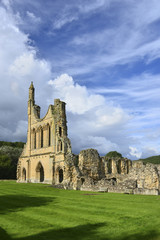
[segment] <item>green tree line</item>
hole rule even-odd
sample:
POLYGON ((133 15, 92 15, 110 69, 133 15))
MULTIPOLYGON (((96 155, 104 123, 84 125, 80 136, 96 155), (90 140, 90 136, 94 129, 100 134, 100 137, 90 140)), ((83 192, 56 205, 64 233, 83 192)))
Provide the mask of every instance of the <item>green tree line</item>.
POLYGON ((16 179, 16 172, 18 159, 22 152, 24 144, 23 142, 10 142, 0 141, 0 179, 16 179))

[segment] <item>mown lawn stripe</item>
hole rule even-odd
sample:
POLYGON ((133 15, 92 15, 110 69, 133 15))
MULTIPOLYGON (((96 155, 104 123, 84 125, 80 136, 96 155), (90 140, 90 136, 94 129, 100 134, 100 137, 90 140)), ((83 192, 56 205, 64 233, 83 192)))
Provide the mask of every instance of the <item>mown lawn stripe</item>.
POLYGON ((151 239, 160 240, 160 216, 160 196, 152 196, 130 195, 111 193, 95 193, 96 195, 90 192, 55 189, 49 185, 41 184, 19 184, 13 181, 0 182, 0 224, 1 225, 0 234, 1 240, 19 240, 17 239, 26 240, 39 240, 44 239, 65 240, 69 239, 84 240, 90 239, 95 240, 140 240, 138 239, 147 240, 151 239))

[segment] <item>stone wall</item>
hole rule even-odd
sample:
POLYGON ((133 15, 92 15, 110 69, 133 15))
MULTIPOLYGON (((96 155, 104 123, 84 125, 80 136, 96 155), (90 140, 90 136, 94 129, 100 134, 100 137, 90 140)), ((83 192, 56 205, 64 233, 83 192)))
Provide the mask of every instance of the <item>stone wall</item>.
POLYGON ((97 150, 93 149, 89 149, 85 150, 82 150, 79 155, 78 162, 79 169, 82 175, 85 176, 92 178, 94 180, 98 180, 105 176, 104 170, 104 166, 102 164, 102 160, 99 155, 97 150))
POLYGON ((92 191, 115 192, 130 194, 145 194, 158 195, 160 191, 160 166, 152 164, 143 164, 143 162, 137 161, 132 161, 126 158, 113 158, 111 159, 99 156, 97 150, 93 149, 89 149, 85 150, 82 150, 78 156, 71 154, 67 156, 66 161, 66 169, 67 175, 64 184, 67 182, 65 187, 75 189, 92 191))

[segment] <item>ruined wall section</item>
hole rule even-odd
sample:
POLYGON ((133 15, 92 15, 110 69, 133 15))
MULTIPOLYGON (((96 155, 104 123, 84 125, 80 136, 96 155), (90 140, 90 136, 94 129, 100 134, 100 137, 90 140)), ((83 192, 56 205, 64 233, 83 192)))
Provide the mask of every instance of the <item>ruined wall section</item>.
POLYGON ((137 161, 132 161, 126 158, 117 158, 107 159, 104 157, 100 157, 96 149, 88 149, 80 152, 78 159, 78 163, 77 168, 78 166, 80 174, 79 177, 79 183, 77 180, 77 189, 83 190, 96 191, 103 191, 124 193, 141 194, 145 194, 158 195, 160 190, 160 165, 149 164, 149 163, 145 165, 143 162, 137 161))
POLYGON ((43 118, 39 119, 35 112, 35 107, 32 108, 31 121, 31 127, 30 131, 31 137, 31 143, 30 145, 31 155, 39 154, 43 153, 54 153, 55 151, 55 131, 54 124, 55 126, 54 119, 54 114, 53 116, 54 106, 52 105, 50 105, 48 109, 47 113, 43 118))
POLYGON ((145 194, 145 191, 147 195, 148 194, 153 191, 158 194, 159 192, 159 186, 160 182, 159 180, 160 176, 159 174, 160 172, 158 170, 157 165, 152 164, 150 163, 144 164, 143 162, 139 161, 133 161, 132 168, 128 177, 128 180, 132 180, 136 182, 136 187, 135 192, 141 194, 141 193, 145 194))
POLYGON ((82 150, 79 155, 79 161, 78 163, 79 169, 83 176, 86 176, 91 178, 96 181, 104 177, 104 167, 102 163, 102 160, 99 155, 97 150, 93 149, 88 149, 86 150, 82 150))
POLYGON ((121 157, 113 158, 108 158, 104 157, 102 158, 105 166, 105 175, 107 176, 109 174, 115 175, 116 174, 128 174, 132 166, 132 161, 126 158, 119 158, 121 157))
POLYGON ((55 150, 56 148, 56 153, 61 153, 65 154, 67 153, 71 153, 71 144, 69 139, 67 136, 67 125, 65 109, 65 103, 61 101, 59 100, 61 99, 55 99, 54 102, 54 117, 55 125, 56 139, 55 150))

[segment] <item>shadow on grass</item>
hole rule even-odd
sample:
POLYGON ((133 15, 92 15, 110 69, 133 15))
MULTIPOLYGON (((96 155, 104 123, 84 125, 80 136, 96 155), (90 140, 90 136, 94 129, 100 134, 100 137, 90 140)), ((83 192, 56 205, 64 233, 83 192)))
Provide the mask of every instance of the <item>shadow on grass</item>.
POLYGON ((24 208, 33 207, 38 207, 43 205, 47 205, 50 202, 54 200, 53 198, 39 197, 33 197, 25 195, 3 195, 5 196, 0 196, 0 214, 4 214, 8 212, 12 212, 20 210, 24 208))
MULTIPOLYGON (((118 240, 158 240, 160 236, 159 235, 156 231, 151 231, 145 234, 141 233, 139 234, 130 235, 123 237, 118 237, 114 238, 112 237, 106 236, 106 238, 104 234, 97 233, 98 228, 103 227, 106 225, 102 223, 98 223, 100 224, 92 224, 82 225, 77 227, 60 229, 58 230, 52 230, 35 235, 27 237, 21 238, 21 240, 90 240, 118 240)), ((1 240, 17 240, 20 238, 11 238, 4 230, 0 228, 0 234, 1 240)))

